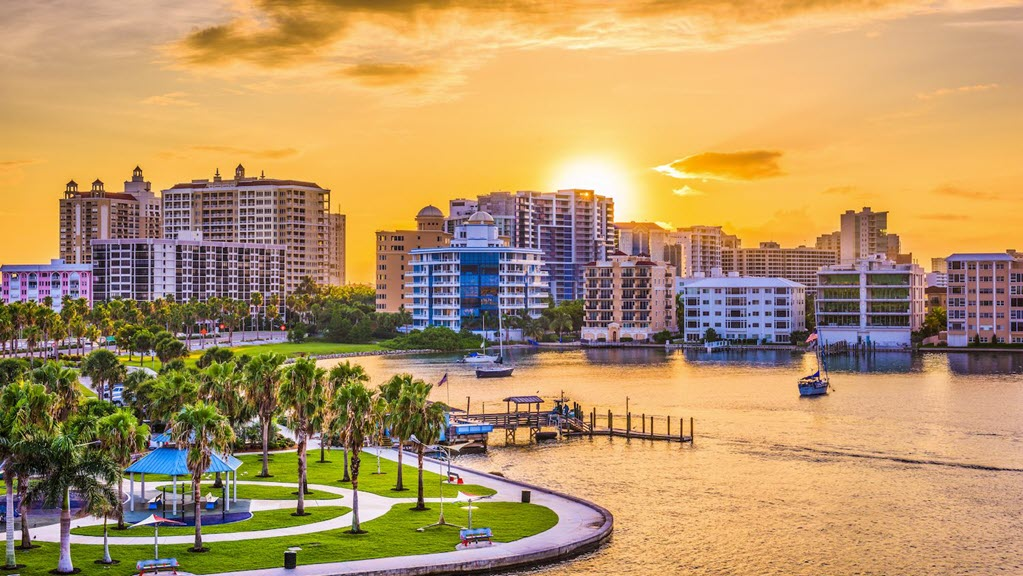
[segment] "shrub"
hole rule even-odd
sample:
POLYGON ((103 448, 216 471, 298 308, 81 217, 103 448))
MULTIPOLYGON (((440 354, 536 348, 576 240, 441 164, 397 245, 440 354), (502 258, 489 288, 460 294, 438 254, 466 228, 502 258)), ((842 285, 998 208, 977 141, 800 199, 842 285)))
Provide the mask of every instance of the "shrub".
POLYGON ((671 332, 667 330, 663 330, 652 335, 651 338, 655 343, 662 344, 668 341, 672 336, 671 332))

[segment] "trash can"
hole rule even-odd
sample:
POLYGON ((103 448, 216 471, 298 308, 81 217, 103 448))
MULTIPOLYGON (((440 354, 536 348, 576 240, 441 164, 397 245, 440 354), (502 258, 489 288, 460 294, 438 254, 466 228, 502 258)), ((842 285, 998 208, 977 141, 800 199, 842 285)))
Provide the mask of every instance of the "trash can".
POLYGON ((524 503, 530 503, 531 497, 531 491, 529 490, 522 490, 521 495, 521 502, 524 503))
POLYGON ((297 565, 297 552, 289 550, 284 552, 284 569, 295 569, 297 565))

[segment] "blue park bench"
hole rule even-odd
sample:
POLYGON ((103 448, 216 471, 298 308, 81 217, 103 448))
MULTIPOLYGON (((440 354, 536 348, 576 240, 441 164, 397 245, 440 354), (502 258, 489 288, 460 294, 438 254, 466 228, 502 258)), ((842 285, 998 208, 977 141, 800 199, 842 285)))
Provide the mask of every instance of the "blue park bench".
POLYGON ((464 529, 460 530, 460 539, 463 546, 475 545, 483 543, 491 544, 492 532, 491 528, 478 528, 476 529, 464 529))
POLYGON ((175 576, 176 575, 179 564, 176 558, 165 558, 161 559, 139 560, 136 565, 139 576, 143 576, 147 572, 151 572, 155 574, 162 570, 170 569, 175 576))
POLYGON ((163 496, 162 493, 147 501, 149 511, 150 510, 155 510, 159 509, 159 508, 162 503, 163 496))
POLYGON ((205 510, 214 510, 219 502, 219 497, 212 496, 212 493, 205 498, 205 510))

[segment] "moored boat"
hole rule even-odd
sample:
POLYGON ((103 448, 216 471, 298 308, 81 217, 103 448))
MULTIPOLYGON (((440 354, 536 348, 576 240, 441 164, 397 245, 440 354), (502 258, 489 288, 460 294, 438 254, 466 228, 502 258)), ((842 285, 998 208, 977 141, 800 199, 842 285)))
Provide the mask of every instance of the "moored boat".
POLYGON ((475 370, 477 378, 499 378, 512 376, 514 367, 502 367, 495 366, 491 367, 480 367, 475 370))

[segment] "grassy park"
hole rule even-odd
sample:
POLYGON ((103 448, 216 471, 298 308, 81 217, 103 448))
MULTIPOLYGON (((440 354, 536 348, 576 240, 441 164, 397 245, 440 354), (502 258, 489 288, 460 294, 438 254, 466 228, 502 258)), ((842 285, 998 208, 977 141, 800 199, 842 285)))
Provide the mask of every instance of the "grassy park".
MULTIPOLYGON (((309 507, 309 514, 305 516, 293 516, 293 508, 255 512, 249 520, 225 524, 212 524, 203 527, 203 534, 219 534, 239 532, 249 532, 304 525, 327 520, 341 516, 352 510, 348 507, 338 506, 309 507)), ((111 538, 135 538, 151 536, 153 532, 152 527, 139 527, 141 528, 120 530, 112 529, 107 532, 111 538)), ((160 536, 191 536, 194 532, 193 527, 172 526, 160 527, 160 536)), ((103 536, 103 529, 101 525, 73 528, 71 534, 89 536, 103 536)))
MULTIPOLYGON (((245 355, 254 356, 258 354, 270 352, 281 354, 287 357, 310 356, 377 351, 385 349, 377 344, 350 344, 308 340, 300 343, 285 342, 253 345, 249 345, 236 341, 236 345, 232 346, 220 345, 220 347, 231 350, 236 356, 245 355)), ((215 345, 211 342, 203 349, 194 350, 185 355, 182 359, 187 367, 194 367, 205 350, 215 345)), ((163 365, 156 357, 146 356, 141 365, 159 372, 163 365)), ((129 362, 128 355, 122 355, 118 357, 123 363, 133 366, 140 366, 140 357, 136 353, 129 362)))

